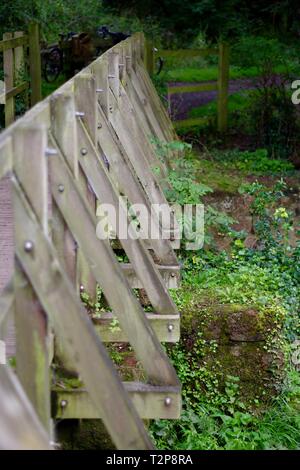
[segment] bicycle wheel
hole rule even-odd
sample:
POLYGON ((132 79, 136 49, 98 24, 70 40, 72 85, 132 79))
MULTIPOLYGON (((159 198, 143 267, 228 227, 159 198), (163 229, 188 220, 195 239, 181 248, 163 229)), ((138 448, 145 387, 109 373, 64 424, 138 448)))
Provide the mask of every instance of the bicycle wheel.
POLYGON ((50 83, 54 82, 58 77, 62 71, 63 67, 63 62, 62 51, 58 48, 53 48, 52 51, 51 49, 45 59, 43 71, 44 77, 47 82, 50 83))

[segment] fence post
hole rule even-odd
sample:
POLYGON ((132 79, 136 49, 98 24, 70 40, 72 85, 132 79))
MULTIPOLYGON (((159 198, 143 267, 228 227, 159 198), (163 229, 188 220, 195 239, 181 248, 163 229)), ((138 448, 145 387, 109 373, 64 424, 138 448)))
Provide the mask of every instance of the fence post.
MULTIPOLYGON (((3 56, 4 82, 5 80, 5 94, 14 87, 14 53, 13 49, 9 49, 4 51, 3 56)), ((5 126, 7 127, 14 122, 15 116, 15 100, 13 96, 9 98, 6 98, 5 103, 5 126)), ((3 33, 3 40, 13 39, 13 33, 3 33)))
POLYGON ((228 127, 228 95, 229 73, 229 46, 225 43, 221 43, 219 46, 219 62, 218 85, 218 131, 222 133, 226 132, 228 127))
POLYGON ((31 93, 31 106, 35 105, 37 102, 41 101, 42 97, 41 88, 41 58, 39 36, 39 24, 33 22, 29 24, 29 59, 30 71, 31 93))
POLYGON ((145 50, 144 54, 145 60, 145 65, 149 75, 153 75, 154 73, 154 63, 155 59, 154 48, 152 41, 145 39, 145 50))

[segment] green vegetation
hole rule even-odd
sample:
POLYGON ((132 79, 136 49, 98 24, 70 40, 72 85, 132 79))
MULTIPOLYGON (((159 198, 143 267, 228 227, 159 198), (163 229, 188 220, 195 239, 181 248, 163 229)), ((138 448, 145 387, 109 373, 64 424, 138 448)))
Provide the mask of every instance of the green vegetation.
MULTIPOLYGON (((169 178, 173 187, 172 191, 166 193, 170 201, 189 202, 204 202, 206 197, 211 194, 210 184, 214 183, 214 190, 225 195, 248 194, 251 199, 249 213, 252 217, 252 230, 257 246, 249 248, 246 241, 251 234, 244 230, 234 231, 229 220, 220 225, 220 220, 229 216, 215 210, 218 217, 212 220, 210 216, 210 206, 206 206, 206 233, 204 249, 190 252, 182 250, 180 256, 183 267, 183 286, 173 292, 173 297, 182 315, 182 328, 180 343, 166 347, 183 385, 184 406, 181 419, 174 421, 154 421, 151 426, 152 435, 159 449, 225 449, 229 450, 292 449, 300 449, 300 420, 299 409, 300 381, 298 373, 290 363, 291 344, 300 334, 300 293, 298 288, 300 279, 300 260, 299 227, 293 225, 293 216, 289 210, 282 206, 282 199, 288 191, 288 186, 283 180, 275 181, 268 187, 258 181, 240 184, 250 175, 263 175, 272 173, 287 174, 294 168, 286 161, 269 159, 265 149, 249 151, 207 149, 199 154, 186 145, 183 154, 172 166, 169 178), (239 353, 237 359, 226 345, 227 329, 235 318, 253 319, 253 312, 257 312, 258 322, 255 327, 265 334, 264 344, 259 354, 252 344, 236 346, 239 353), (217 231, 223 233, 231 242, 227 251, 216 248, 213 234, 217 231), (260 362, 265 355, 273 357, 270 370, 265 371, 260 362), (221 315, 224 333, 216 333, 215 322, 219 322, 221 315), (290 234, 298 232, 298 242, 291 244, 290 234)), ((255 331, 248 325, 248 331, 255 331)))

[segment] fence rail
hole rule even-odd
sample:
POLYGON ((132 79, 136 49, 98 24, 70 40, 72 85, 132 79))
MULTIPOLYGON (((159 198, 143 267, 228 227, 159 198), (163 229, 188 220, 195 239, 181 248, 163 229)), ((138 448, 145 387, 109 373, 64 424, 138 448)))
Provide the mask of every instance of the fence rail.
MULTIPOLYGON (((117 447, 125 449, 152 449, 152 445, 141 418, 179 418, 181 405, 181 386, 174 370, 159 341, 176 342, 179 338, 179 313, 168 292, 171 276, 173 288, 179 280, 179 266, 170 239, 148 240, 118 238, 131 263, 120 264, 110 244, 96 237, 96 208, 99 201, 113 205, 118 213, 124 216, 126 207, 119 203, 119 196, 126 196, 132 209, 138 203, 144 205, 147 214, 162 235, 163 224, 151 209, 151 204, 163 203, 172 219, 173 215, 167 203, 159 181, 153 172, 153 166, 160 167, 163 175, 168 170, 158 158, 150 136, 167 142, 176 138, 171 122, 156 93, 145 67, 144 36, 137 34, 108 51, 45 100, 39 103, 0 135, 0 179, 8 174, 12 182, 15 240, 15 270, 13 282, 13 306, 16 329, 16 351, 17 377, 50 440, 51 436, 51 418, 101 418, 117 447), (103 344, 107 341, 129 341, 144 370, 145 382, 122 382, 103 344), (84 382, 84 389, 63 391, 49 386, 53 358, 63 362, 65 368, 76 371, 84 382), (94 299, 96 283, 101 286, 111 311, 96 319, 89 315, 79 297, 84 290, 94 299), (145 312, 131 289, 136 284, 145 290, 153 309, 150 314, 145 312), (112 319, 117 319, 120 328, 113 332, 109 325, 112 319), (55 406, 50 408, 50 393, 55 406)), ((0 298, 3 319, 11 308, 11 286, 0 298)), ((146 222, 142 214, 135 213, 142 227, 146 222)))
POLYGON ((5 90, 4 102, 5 110, 5 124, 7 128, 15 119, 15 98, 22 93, 27 93, 24 100, 26 107, 35 105, 42 98, 41 91, 41 67, 39 35, 39 27, 37 23, 29 23, 28 35, 23 32, 4 33, 2 42, 0 40, 0 53, 3 53, 3 63, 5 90), (27 74, 27 66, 28 68, 28 79, 26 78, 27 74), (30 92, 30 100, 29 97, 29 90, 30 92))
MULTIPOLYGON (((217 91, 217 127, 219 132, 224 133, 228 127, 228 96, 229 74, 229 46, 225 43, 220 43, 219 47, 198 49, 161 50, 156 51, 152 44, 149 40, 146 49, 146 67, 151 76, 154 72, 156 59, 158 56, 166 60, 166 66, 169 59, 182 59, 204 57, 211 55, 218 55, 218 78, 216 82, 212 83, 207 83, 188 85, 181 85, 167 86, 167 93, 169 113, 171 115, 171 97, 177 94, 191 93, 205 91, 217 91)), ((187 127, 201 125, 207 122, 206 118, 193 118, 173 121, 175 128, 187 127)))

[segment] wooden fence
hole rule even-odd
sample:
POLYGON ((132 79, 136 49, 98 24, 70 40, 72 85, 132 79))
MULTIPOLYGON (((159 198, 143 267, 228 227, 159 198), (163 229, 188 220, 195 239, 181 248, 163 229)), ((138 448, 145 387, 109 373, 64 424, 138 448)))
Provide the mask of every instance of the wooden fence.
MULTIPOLYGON (((101 418, 117 447, 124 449, 152 449, 153 445, 141 419, 179 418, 181 406, 181 387, 175 372, 159 341, 177 342, 180 334, 179 314, 167 288, 178 286, 180 274, 178 262, 170 240, 162 236, 164 226, 158 215, 150 209, 153 204, 164 204, 171 219, 174 215, 168 205, 153 167, 159 167, 162 175, 166 173, 165 164, 158 159, 150 135, 166 143, 176 138, 171 122, 157 95, 144 65, 144 36, 138 33, 109 50, 45 100, 39 103, 0 135, 0 179, 8 175, 12 183, 15 243, 15 273, 12 281, 0 296, 0 324, 14 312, 16 332, 16 371, 19 383, 15 388, 23 414, 29 410, 21 396, 24 390, 36 413, 28 423, 35 437, 40 422, 44 428, 39 440, 26 443, 22 433, 15 433, 15 448, 45 446, 44 433, 51 441, 53 419, 101 418), (119 239, 130 261, 126 264, 119 263, 110 243, 97 237, 95 212, 98 201, 111 204, 119 215, 126 217, 126 205, 119 202, 119 195, 126 196, 132 209, 141 204, 161 236, 157 239, 119 239), (144 370, 145 382, 122 382, 102 342, 128 341, 144 370), (86 388, 73 390, 51 387, 51 364, 57 355, 65 367, 76 369, 86 388), (100 285, 111 310, 97 318, 88 314, 79 297, 83 290, 94 297, 96 283, 100 285), (131 287, 144 287, 154 311, 146 314, 131 287), (110 326, 115 317, 119 323, 118 331, 110 326)), ((0 396, 6 396, 12 381, 7 380, 4 386, 0 380, 0 396)), ((144 227, 147 217, 135 209, 140 225, 144 227)), ((7 366, 1 366, 7 376, 12 376, 7 366)), ((0 330, 0 339, 5 338, 5 332, 0 330)))
POLYGON ((27 94, 24 101, 28 109, 29 103, 32 106, 41 100, 41 63, 39 33, 39 27, 37 23, 30 23, 27 35, 23 32, 5 33, 3 36, 3 41, 0 41, 0 53, 3 52, 3 65, 5 89, 4 106, 5 104, 5 124, 7 128, 15 119, 15 100, 17 95, 24 93, 27 94), (27 80, 27 65, 29 74, 27 80), (29 98, 29 89, 30 91, 30 101, 29 98))
MULTIPOLYGON (((217 127, 219 132, 226 132, 228 125, 228 96, 229 74, 229 46, 225 43, 220 43, 219 48, 214 48, 170 50, 162 50, 155 52, 152 42, 147 42, 146 51, 146 67, 151 76, 154 72, 156 57, 159 56, 167 61, 169 59, 181 59, 202 57, 210 55, 218 55, 218 81, 194 85, 172 86, 168 86, 167 90, 169 109, 171 108, 171 97, 176 94, 180 94, 207 91, 217 91, 217 127)), ((177 128, 195 126, 200 125, 206 122, 207 118, 191 118, 189 119, 173 121, 174 126, 177 128)))

